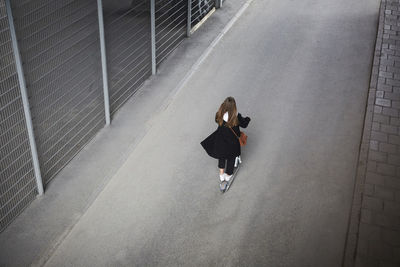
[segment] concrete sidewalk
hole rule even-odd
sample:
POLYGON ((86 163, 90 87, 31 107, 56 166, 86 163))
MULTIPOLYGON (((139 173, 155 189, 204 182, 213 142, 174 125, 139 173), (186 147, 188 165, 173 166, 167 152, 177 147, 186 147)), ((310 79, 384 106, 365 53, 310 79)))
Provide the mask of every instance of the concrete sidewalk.
MULTIPOLYGON (((357 0, 350 3, 344 0, 266 1, 255 0, 215 47, 212 52, 184 87, 177 91, 166 102, 150 100, 165 97, 162 90, 174 83, 162 75, 168 69, 162 68, 159 77, 146 85, 159 90, 145 89, 119 113, 112 127, 89 146, 80 160, 99 162, 97 158, 122 140, 112 138, 116 126, 123 133, 127 131, 143 132, 143 137, 130 142, 131 147, 114 162, 126 157, 123 166, 116 165, 109 172, 115 174, 103 189, 77 217, 79 218, 56 247, 45 255, 46 266, 341 266, 348 222, 376 33, 376 27, 379 3, 375 0, 357 0), (249 136, 248 145, 242 150, 243 166, 233 186, 225 196, 219 193, 216 161, 208 157, 198 143, 217 127, 213 121, 215 112, 222 100, 230 94, 236 98, 240 112, 251 117, 252 121, 246 132, 249 136), (141 121, 132 119, 129 114, 156 114, 149 120, 141 121), (159 106, 166 108, 157 113, 159 106)), ((169 59, 177 66, 188 61, 184 54, 177 54, 169 59)), ((209 20, 203 29, 213 28, 209 20)), ((105 160, 99 168, 104 171, 106 164, 105 160)), ((71 192, 71 198, 79 196, 75 192, 71 192)), ((8 243, 16 237, 9 235, 8 243)), ((7 242, 2 236, 1 246, 7 242)), ((75 173, 81 175, 80 169, 75 169, 75 173)), ((47 219, 56 215, 49 213, 47 219)), ((64 206, 58 203, 59 211, 64 206)))
POLYGON ((46 187, 45 195, 36 199, 5 231, 0 234, 0 266, 15 266, 42 265, 79 220, 136 147, 152 126, 153 120, 174 94, 179 83, 202 54, 230 20, 242 6, 245 0, 230 0, 224 4, 223 8, 212 15, 203 26, 198 29, 191 38, 185 40, 158 70, 157 75, 149 79, 144 85, 124 106, 113 118, 111 127, 104 128, 46 187))

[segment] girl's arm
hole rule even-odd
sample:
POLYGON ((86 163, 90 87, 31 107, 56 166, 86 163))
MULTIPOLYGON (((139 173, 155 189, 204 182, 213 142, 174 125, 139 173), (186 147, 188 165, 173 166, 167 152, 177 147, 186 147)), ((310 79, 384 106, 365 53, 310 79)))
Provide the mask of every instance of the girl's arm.
POLYGON ((249 117, 245 117, 244 119, 240 113, 238 113, 239 126, 243 128, 246 128, 251 120, 249 117))

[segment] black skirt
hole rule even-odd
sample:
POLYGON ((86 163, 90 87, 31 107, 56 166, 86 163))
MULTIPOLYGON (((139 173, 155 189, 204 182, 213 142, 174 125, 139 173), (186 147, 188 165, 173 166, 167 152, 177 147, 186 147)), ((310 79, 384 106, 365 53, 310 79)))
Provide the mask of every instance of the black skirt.
POLYGON ((208 155, 214 158, 219 159, 230 159, 240 155, 241 153, 241 149, 239 141, 237 136, 240 136, 240 128, 238 127, 246 128, 250 121, 250 117, 243 118, 239 112, 238 116, 239 124, 240 125, 232 127, 236 135, 232 132, 231 128, 225 126, 225 123, 217 128, 214 132, 201 142, 202 147, 204 148, 208 155))

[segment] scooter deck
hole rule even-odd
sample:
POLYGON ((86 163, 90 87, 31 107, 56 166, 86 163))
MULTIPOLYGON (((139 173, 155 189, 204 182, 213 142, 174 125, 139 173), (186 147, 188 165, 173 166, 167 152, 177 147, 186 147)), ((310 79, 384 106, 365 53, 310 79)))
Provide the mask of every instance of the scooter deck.
POLYGON ((239 163, 237 167, 235 167, 235 168, 232 176, 229 182, 224 181, 220 183, 220 189, 221 193, 224 193, 228 191, 232 185, 240 168, 241 163, 240 165, 239 163))

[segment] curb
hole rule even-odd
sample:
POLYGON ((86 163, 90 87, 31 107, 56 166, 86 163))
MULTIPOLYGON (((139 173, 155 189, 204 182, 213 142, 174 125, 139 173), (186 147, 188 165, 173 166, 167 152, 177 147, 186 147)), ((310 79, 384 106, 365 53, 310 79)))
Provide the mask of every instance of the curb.
POLYGON ((384 24, 386 3, 387 0, 381 0, 379 12, 379 19, 377 33, 377 37, 375 45, 374 55, 368 94, 363 130, 356 173, 352 205, 349 218, 349 222, 347 232, 347 237, 345 245, 342 266, 345 267, 350 267, 355 266, 356 255, 358 244, 359 229, 361 208, 363 196, 367 167, 368 155, 372 125, 373 116, 376 90, 378 81, 378 75, 382 45, 384 24))

